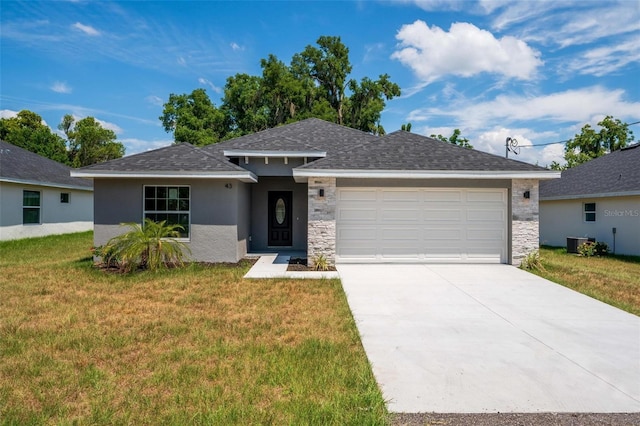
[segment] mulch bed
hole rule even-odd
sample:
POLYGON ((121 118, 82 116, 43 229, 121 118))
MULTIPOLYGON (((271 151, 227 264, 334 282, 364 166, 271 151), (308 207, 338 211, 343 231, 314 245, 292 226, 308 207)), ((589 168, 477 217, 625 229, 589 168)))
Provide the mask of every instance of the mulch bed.
MULTIPOLYGON (((295 258, 291 257, 289 261, 287 271, 316 271, 316 270, 307 266, 307 258, 295 258)), ((326 271, 336 271, 336 268, 330 265, 326 271)))

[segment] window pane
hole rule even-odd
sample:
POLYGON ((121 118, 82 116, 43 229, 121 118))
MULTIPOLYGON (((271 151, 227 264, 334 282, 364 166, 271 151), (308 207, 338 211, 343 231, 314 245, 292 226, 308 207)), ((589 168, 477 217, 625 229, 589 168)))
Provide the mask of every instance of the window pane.
POLYGON ((27 190, 23 191, 23 206, 40 206, 40 193, 36 191, 25 191, 27 190))
POLYGON ((182 211, 188 211, 189 209, 189 201, 187 200, 180 200, 179 203, 179 210, 182 211))
POLYGON ((189 188, 187 187, 180 187, 179 190, 179 198, 184 199, 188 199, 189 197, 189 188))
POLYGON ((155 191, 156 187, 151 186, 147 186, 146 188, 145 186, 145 198, 155 198, 155 191))
POLYGON ((585 203, 584 208, 585 212, 595 212, 596 210, 596 204, 594 203, 585 203))
POLYGON ((26 224, 39 224, 40 222, 39 216, 40 210, 39 208, 23 208, 23 223, 26 224))
POLYGON ((157 201, 157 205, 156 209, 159 211, 166 211, 167 209, 167 200, 165 199, 158 199, 157 201))
POLYGON ((596 213, 585 213, 585 220, 589 222, 594 222, 596 219, 596 213))
POLYGON ((168 201, 167 210, 170 211, 177 211, 178 209, 178 200, 176 199, 169 199, 168 201))
POLYGON ((145 202, 145 210, 149 211, 154 210, 156 210, 155 201, 154 199, 146 199, 145 202))
POLYGON ((177 199, 178 197, 178 188, 176 187, 172 187, 168 188, 168 198, 173 199, 177 199))
POLYGON ((156 194, 157 198, 167 198, 167 188, 165 187, 157 187, 157 192, 156 194))
POLYGON ((147 186, 144 191, 145 195, 144 203, 145 217, 156 222, 160 222, 165 221, 169 224, 178 224, 184 227, 184 230, 180 232, 180 237, 189 238, 189 213, 177 213, 180 212, 188 212, 190 207, 190 202, 189 198, 190 192, 190 187, 174 186, 147 186))

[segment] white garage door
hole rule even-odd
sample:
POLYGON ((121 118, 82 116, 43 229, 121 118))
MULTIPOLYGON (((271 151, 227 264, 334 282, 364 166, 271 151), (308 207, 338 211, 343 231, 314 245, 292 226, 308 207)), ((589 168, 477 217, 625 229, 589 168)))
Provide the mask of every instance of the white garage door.
POLYGON ((507 263, 507 189, 427 188, 338 188, 337 195, 336 228, 337 262, 431 262, 454 263, 507 263))

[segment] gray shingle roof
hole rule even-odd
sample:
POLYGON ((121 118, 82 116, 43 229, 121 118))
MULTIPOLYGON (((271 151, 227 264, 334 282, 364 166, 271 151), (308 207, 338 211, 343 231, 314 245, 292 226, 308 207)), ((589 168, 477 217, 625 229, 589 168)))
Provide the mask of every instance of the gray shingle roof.
POLYGON ((602 196, 629 193, 640 193, 640 143, 613 152, 562 172, 561 178, 555 180, 542 182, 540 186, 540 199, 550 199, 575 198, 586 195, 597 195, 602 196))
POLYGON ((328 157, 356 145, 378 138, 368 133, 315 118, 310 118, 304 120, 262 131, 205 147, 204 149, 211 152, 220 152, 224 150, 238 149, 255 150, 286 151, 296 150, 300 151, 313 150, 326 152, 328 157))
POLYGON ((74 169, 67 166, 6 142, 0 140, 0 180, 18 182, 73 188, 92 190, 93 184, 90 180, 71 177, 69 172, 74 169))
POLYGON ((246 170, 229 162, 223 157, 213 155, 188 143, 182 143, 125 157, 81 168, 81 172, 203 172, 246 172, 246 170))
POLYGON ((424 171, 487 171, 532 172, 546 171, 546 169, 526 163, 502 157, 471 149, 467 149, 417 134, 404 131, 397 131, 345 151, 340 155, 325 158, 306 165, 302 169, 346 170, 388 170, 411 171, 417 170, 424 171))

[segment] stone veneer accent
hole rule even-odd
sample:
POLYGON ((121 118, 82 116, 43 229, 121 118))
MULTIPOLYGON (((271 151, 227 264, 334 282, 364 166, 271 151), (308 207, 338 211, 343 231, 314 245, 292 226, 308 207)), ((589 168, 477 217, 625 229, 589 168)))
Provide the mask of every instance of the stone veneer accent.
POLYGON ((539 181, 536 179, 512 179, 512 186, 512 265, 519 266, 525 256, 534 251, 539 249, 539 181), (524 198, 524 191, 530 191, 530 199, 524 198))
POLYGON ((309 177, 308 182, 308 241, 307 254, 309 266, 313 266, 313 260, 316 256, 323 255, 326 259, 329 265, 335 265, 336 240, 336 178, 317 178, 309 177), (322 198, 319 194, 319 189, 324 189, 324 195, 322 198))

